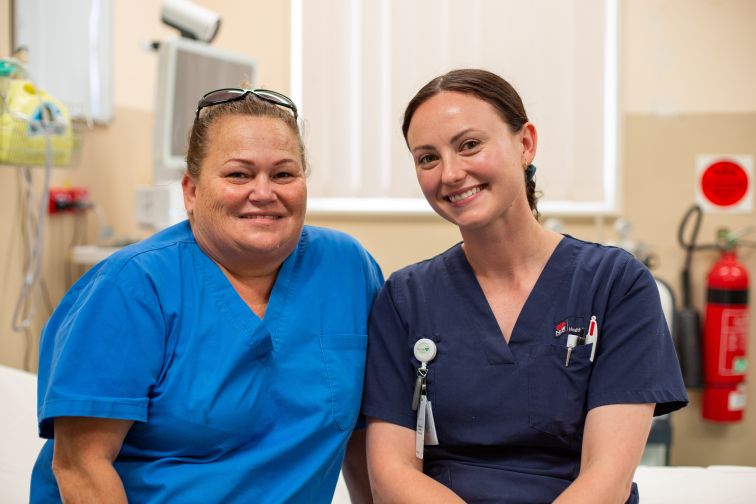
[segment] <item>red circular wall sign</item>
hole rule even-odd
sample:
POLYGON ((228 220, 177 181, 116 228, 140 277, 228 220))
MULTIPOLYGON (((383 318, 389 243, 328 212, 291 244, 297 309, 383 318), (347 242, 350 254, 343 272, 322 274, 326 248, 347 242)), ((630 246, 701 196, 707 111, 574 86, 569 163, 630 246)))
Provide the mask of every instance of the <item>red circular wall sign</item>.
POLYGON ((701 188, 704 196, 713 204, 724 207, 731 206, 739 202, 745 195, 748 189, 749 180, 746 172, 744 168, 735 162, 722 160, 724 161, 718 161, 708 166, 703 172, 701 179, 701 188))

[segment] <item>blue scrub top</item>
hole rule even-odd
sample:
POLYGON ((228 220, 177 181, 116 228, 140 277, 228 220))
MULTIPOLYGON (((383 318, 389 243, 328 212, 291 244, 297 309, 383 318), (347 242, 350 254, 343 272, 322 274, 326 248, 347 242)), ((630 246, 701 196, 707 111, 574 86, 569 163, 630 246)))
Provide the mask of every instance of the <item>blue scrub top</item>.
MULTIPOLYGON (((297 247, 281 266, 263 320, 258 318, 238 295, 218 266, 198 247, 187 221, 123 250, 93 268, 71 288, 47 324, 41 340, 38 398, 38 418, 41 437, 53 438, 53 418, 63 415, 135 420, 114 463, 131 502, 329 503, 333 494, 345 448, 357 418, 362 389, 368 314, 383 277, 375 261, 357 242, 343 233, 306 226, 297 247)), ((52 441, 48 441, 40 454, 32 475, 31 502, 61 502, 51 469, 52 441)))
MULTIPOLYGON (((656 403, 656 416, 685 406, 687 398, 673 344, 662 311, 656 284, 647 269, 624 250, 581 241, 566 236, 559 242, 523 307, 507 344, 460 244, 432 259, 408 267, 391 275, 377 299, 371 315, 363 410, 365 415, 415 430, 417 414, 410 407, 419 362, 413 357, 413 344, 422 337, 434 340, 438 353, 428 366, 427 395, 432 405, 439 446, 425 446, 424 472, 456 492, 465 502, 497 502, 518 503, 551 502, 578 476, 584 422, 588 410, 603 405, 625 403, 656 403), (592 315, 596 315, 600 333, 594 363, 590 362, 591 345, 576 346, 565 368, 568 333, 586 331, 592 315)), ((628 502, 638 501, 636 488, 628 502)))

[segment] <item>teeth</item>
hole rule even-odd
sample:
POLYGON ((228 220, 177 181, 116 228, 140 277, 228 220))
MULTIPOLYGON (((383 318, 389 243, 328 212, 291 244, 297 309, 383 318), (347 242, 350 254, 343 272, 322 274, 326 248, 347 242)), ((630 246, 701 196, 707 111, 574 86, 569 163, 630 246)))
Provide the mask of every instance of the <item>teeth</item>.
POLYGON ((481 191, 483 186, 478 186, 468 190, 462 193, 454 195, 448 197, 449 201, 453 203, 469 197, 481 191))
POLYGON ((258 220, 275 220, 279 218, 277 216, 265 215, 256 215, 254 216, 243 216, 241 217, 245 219, 258 220))

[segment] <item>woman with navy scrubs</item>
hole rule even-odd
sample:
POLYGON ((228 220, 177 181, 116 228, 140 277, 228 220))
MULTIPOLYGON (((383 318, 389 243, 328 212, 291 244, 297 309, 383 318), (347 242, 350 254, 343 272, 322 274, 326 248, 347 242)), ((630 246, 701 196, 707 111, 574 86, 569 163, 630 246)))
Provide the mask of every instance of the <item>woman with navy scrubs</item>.
POLYGON ((337 232, 304 225, 306 201, 305 156, 294 103, 283 95, 265 90, 223 89, 206 94, 199 103, 187 157, 188 170, 181 181, 188 220, 122 250, 93 268, 69 290, 43 331, 40 354, 38 412, 40 435, 50 439, 41 451, 32 476, 31 502, 42 502, 233 503, 330 503, 348 443, 344 474, 355 501, 369 498, 364 453, 364 428, 353 436, 362 390, 368 313, 382 282, 382 273, 372 258, 354 239, 337 232))
POLYGON ((408 103, 402 128, 423 194, 436 212, 459 228, 463 241, 440 255, 393 273, 380 293, 371 314, 363 412, 368 418, 368 468, 376 502, 622 503, 639 501, 632 479, 649 433, 652 417, 683 407, 688 400, 653 278, 639 262, 626 252, 554 233, 538 225, 534 182, 537 135, 515 90, 502 78, 482 70, 456 70, 432 80, 408 103))

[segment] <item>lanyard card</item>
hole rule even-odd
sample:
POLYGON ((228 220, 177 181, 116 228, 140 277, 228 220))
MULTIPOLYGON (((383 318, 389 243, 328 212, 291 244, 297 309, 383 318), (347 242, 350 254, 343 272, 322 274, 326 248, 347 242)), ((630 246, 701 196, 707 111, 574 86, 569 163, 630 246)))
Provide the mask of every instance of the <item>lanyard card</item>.
POLYGON ((432 410, 431 402, 427 400, 427 396, 421 395, 420 402, 417 413, 416 436, 416 457, 422 461, 424 453, 424 445, 439 445, 432 410))
POLYGON ((421 460, 423 459, 425 432, 426 411, 427 399, 426 395, 421 395, 420 402, 417 412, 416 435, 416 457, 421 460))
POLYGON ((424 439, 425 445, 430 445, 434 446, 439 444, 437 436, 433 414, 432 410, 431 401, 427 401, 426 405, 425 434, 424 439))

